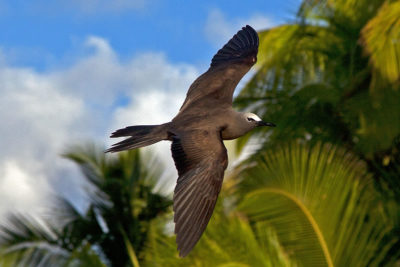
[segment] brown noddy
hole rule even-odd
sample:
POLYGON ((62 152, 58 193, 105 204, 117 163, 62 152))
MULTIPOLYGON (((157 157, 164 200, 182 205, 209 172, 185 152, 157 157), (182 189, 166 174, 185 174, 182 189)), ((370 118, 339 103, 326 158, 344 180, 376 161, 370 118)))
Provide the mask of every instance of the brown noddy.
POLYGON ((248 25, 236 33, 212 59, 210 67, 207 71, 195 80, 188 90, 186 98, 179 112, 171 122, 159 125, 145 125, 131 126, 114 131, 110 137, 130 137, 114 145, 105 152, 115 152, 147 146, 163 140, 172 141, 171 149, 173 158, 179 175, 174 193, 173 203, 176 240, 180 256, 184 257, 190 252, 202 235, 210 219, 223 182, 224 172, 228 164, 227 151, 222 141, 238 138, 258 126, 276 126, 272 123, 264 122, 255 114, 238 112, 232 108, 233 92, 241 79, 257 61, 259 39, 256 31, 248 25))

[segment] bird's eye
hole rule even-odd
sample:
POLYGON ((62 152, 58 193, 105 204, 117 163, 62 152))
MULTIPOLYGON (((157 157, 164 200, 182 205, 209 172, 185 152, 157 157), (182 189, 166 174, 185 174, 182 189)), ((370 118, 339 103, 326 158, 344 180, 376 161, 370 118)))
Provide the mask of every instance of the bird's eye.
POLYGON ((256 121, 252 118, 248 117, 247 120, 250 121, 256 121))

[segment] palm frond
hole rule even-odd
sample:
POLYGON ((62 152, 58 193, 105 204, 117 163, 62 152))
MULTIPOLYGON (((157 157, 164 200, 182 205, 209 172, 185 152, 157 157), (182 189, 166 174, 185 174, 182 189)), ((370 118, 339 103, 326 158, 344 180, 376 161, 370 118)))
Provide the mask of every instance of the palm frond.
POLYGON ((372 181, 366 170, 366 166, 352 154, 335 146, 318 144, 312 147, 293 143, 277 148, 271 148, 261 152, 258 158, 248 161, 239 175, 241 181, 238 185, 238 195, 245 195, 241 202, 239 209, 249 216, 250 220, 256 222, 267 222, 277 231, 278 237, 287 253, 304 266, 357 266, 378 265, 395 241, 394 237, 388 238, 394 223, 378 210, 380 201, 372 185, 372 181), (381 241, 386 238, 387 243, 382 245, 381 241))
MULTIPOLYGON (((81 225, 85 220, 76 209, 69 201, 59 197, 53 196, 52 204, 52 208, 40 218, 35 217, 25 214, 11 214, 0 227, 0 266, 102 266, 102 262, 98 254, 94 252, 93 247, 88 243, 83 234, 76 229, 79 224, 81 225)), ((83 229, 87 233, 87 229, 83 229)))
POLYGON ((104 154, 102 150, 95 146, 88 146, 84 147, 72 147, 64 156, 77 164, 91 186, 89 193, 91 197, 91 204, 82 224, 71 229, 87 229, 87 235, 83 234, 82 238, 86 238, 92 242, 96 243, 110 262, 120 262, 133 263, 140 262, 140 253, 146 240, 150 221, 160 214, 168 211, 172 202, 167 194, 156 188, 162 173, 162 166, 157 159, 149 154, 144 154, 139 150, 133 150, 115 155, 104 154), (134 255, 136 253, 136 262, 134 255))
POLYGON ((185 258, 179 258, 175 243, 175 238, 172 234, 165 233, 165 224, 160 221, 153 221, 151 232, 147 246, 144 265, 147 266, 271 266, 296 266, 295 262, 283 250, 275 232, 269 225, 264 222, 256 223, 254 227, 237 213, 233 213, 227 217, 224 213, 220 202, 202 238, 191 253, 185 258))
MULTIPOLYGON (((400 79, 400 1, 385 1, 376 16, 369 21, 362 30, 361 35, 361 42, 363 43, 365 50, 370 57, 370 63, 375 70, 388 81, 392 83, 396 82, 399 83, 400 79)), ((377 90, 376 86, 376 80, 380 78, 376 73, 374 76, 375 82, 372 83, 371 90, 377 90)))
POLYGON ((60 229, 45 222, 31 216, 18 214, 19 215, 11 215, 0 228, 0 258, 8 259, 9 263, 15 266, 51 266, 64 264, 70 255, 69 251, 61 246, 57 239, 60 229))

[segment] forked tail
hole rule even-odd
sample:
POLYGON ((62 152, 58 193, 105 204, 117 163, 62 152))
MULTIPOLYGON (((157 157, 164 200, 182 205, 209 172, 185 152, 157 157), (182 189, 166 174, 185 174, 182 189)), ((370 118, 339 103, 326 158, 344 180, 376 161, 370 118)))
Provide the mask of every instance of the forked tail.
POLYGON ((111 145, 113 146, 104 152, 116 152, 143 147, 156 143, 163 140, 166 140, 168 136, 165 123, 160 125, 146 125, 130 126, 125 128, 119 129, 112 133, 110 137, 113 138, 121 137, 125 137, 129 136, 130 137, 118 143, 111 145))

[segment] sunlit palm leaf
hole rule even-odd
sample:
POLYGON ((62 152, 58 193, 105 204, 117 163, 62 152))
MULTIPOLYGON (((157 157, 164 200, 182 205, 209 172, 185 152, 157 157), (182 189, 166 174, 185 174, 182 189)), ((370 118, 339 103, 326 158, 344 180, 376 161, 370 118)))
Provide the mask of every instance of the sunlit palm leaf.
MULTIPOLYGON (((378 71, 378 73, 391 82, 400 82, 400 1, 385 1, 385 4, 380 9, 377 15, 366 24, 362 31, 362 41, 366 51, 370 57, 370 62, 374 69, 378 71)), ((371 87, 372 91, 377 88, 371 87)))
POLYGON ((269 225, 264 222, 256 223, 253 228, 245 219, 240 218, 239 214, 224 215, 221 204, 214 213, 209 225, 204 235, 191 253, 185 258, 179 258, 175 243, 175 237, 169 234, 162 233, 165 231, 163 224, 159 225, 153 224, 146 253, 146 257, 145 266, 233 266, 267 266, 271 267, 282 266, 296 266, 289 256, 284 253, 275 232, 269 225))
POLYGON ((264 221, 272 225, 277 232, 278 237, 286 251, 290 255, 304 266, 358 266, 377 265, 393 244, 394 240, 388 240, 383 247, 381 241, 387 237, 393 226, 377 209, 379 201, 376 197, 376 193, 371 185, 371 177, 367 174, 365 165, 349 153, 334 146, 324 146, 319 144, 311 148, 303 145, 292 144, 278 148, 266 150, 260 153, 258 158, 249 162, 240 174, 239 193, 245 196, 240 205, 240 210, 247 214, 251 220, 257 222, 264 221))

